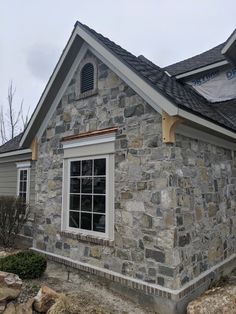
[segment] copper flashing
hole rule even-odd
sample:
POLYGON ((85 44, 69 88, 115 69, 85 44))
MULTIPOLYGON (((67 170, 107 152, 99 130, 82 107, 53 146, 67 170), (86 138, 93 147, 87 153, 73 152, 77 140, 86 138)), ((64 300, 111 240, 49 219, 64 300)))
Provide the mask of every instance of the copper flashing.
POLYGON ((115 133, 118 129, 117 127, 110 127, 112 128, 107 128, 98 130, 90 131, 74 135, 68 136, 62 138, 62 141, 68 141, 72 140, 77 139, 88 137, 103 135, 111 133, 115 133))

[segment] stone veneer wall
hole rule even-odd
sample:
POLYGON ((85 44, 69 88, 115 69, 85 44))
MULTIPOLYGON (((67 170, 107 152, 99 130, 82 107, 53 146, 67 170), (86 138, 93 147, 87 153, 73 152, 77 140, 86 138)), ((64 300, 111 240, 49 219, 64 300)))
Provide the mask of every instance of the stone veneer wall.
POLYGON ((181 286, 188 282, 213 266, 222 261, 236 252, 236 155, 231 150, 216 146, 200 140, 191 139, 181 135, 177 135, 175 144, 178 154, 175 155, 172 165, 173 170, 169 177, 169 181, 168 186, 175 191, 174 196, 174 205, 173 212, 177 235, 176 244, 178 248, 181 261, 177 269, 178 271, 175 280, 181 286))
POLYGON ((166 145, 161 142, 161 116, 156 112, 131 89, 103 64, 98 59, 98 93, 88 98, 78 99, 76 95, 76 85, 78 81, 78 72, 73 78, 39 142, 39 153, 36 168, 36 194, 38 215, 35 230, 34 247, 104 268, 152 283, 176 289, 233 252, 235 244, 235 179, 231 178, 231 172, 235 175, 231 153, 227 150, 179 136, 175 146, 166 145), (61 138, 65 136, 113 126, 118 126, 116 142, 115 165, 115 238, 113 245, 101 245, 69 237, 61 233, 62 176, 63 156, 61 138))

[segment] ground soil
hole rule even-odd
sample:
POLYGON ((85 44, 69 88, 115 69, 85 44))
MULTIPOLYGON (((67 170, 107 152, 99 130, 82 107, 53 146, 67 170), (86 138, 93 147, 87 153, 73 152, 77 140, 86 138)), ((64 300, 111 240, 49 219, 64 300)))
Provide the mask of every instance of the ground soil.
POLYGON ((31 297, 36 295, 42 285, 46 285, 58 292, 66 294, 76 305, 81 310, 77 313, 100 314, 130 314, 134 313, 137 314, 150 314, 155 313, 136 304, 122 296, 111 291, 97 281, 91 280, 81 274, 78 275, 70 274, 68 279, 68 273, 64 272, 59 264, 48 262, 48 266, 46 272, 41 278, 32 280, 24 280, 23 283, 22 292, 18 298, 18 302, 26 302, 31 297))

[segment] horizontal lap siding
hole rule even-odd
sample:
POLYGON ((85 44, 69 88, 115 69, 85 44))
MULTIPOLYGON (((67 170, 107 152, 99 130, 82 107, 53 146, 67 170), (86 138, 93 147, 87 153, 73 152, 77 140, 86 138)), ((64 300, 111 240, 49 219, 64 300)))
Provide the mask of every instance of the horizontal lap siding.
POLYGON ((15 162, 10 162, 8 163, 0 164, 0 195, 5 195, 3 196, 10 195, 15 196, 17 192, 17 170, 15 162))
MULTIPOLYGON (((7 196, 7 195, 16 196, 17 192, 17 171, 16 162, 14 161, 15 162, 4 163, 0 164, 0 195, 7 196)), ((30 203, 33 204, 35 203, 35 163, 33 162, 31 167, 30 174, 30 203)))

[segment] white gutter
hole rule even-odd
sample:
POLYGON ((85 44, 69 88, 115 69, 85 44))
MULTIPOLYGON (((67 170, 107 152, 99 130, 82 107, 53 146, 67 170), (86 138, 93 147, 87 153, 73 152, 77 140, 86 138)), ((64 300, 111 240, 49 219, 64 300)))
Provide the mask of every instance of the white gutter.
POLYGON ((213 130, 220 133, 225 135, 234 139, 236 139, 236 132, 231 131, 214 123, 204 119, 194 114, 188 112, 181 109, 178 110, 178 115, 186 119, 194 122, 205 127, 213 130))
POLYGON ((226 54, 228 50, 231 46, 236 40, 236 29, 228 40, 224 47, 222 48, 221 52, 222 54, 226 54))
POLYGON ((224 60, 222 61, 216 62, 216 63, 199 68, 191 71, 180 74, 175 76, 176 79, 179 79, 194 75, 199 73, 213 69, 227 64, 230 63, 226 60, 224 60))
POLYGON ((12 156, 25 154, 30 153, 32 153, 31 149, 25 149, 21 150, 18 150, 10 152, 2 153, 0 153, 0 158, 8 157, 12 156))

